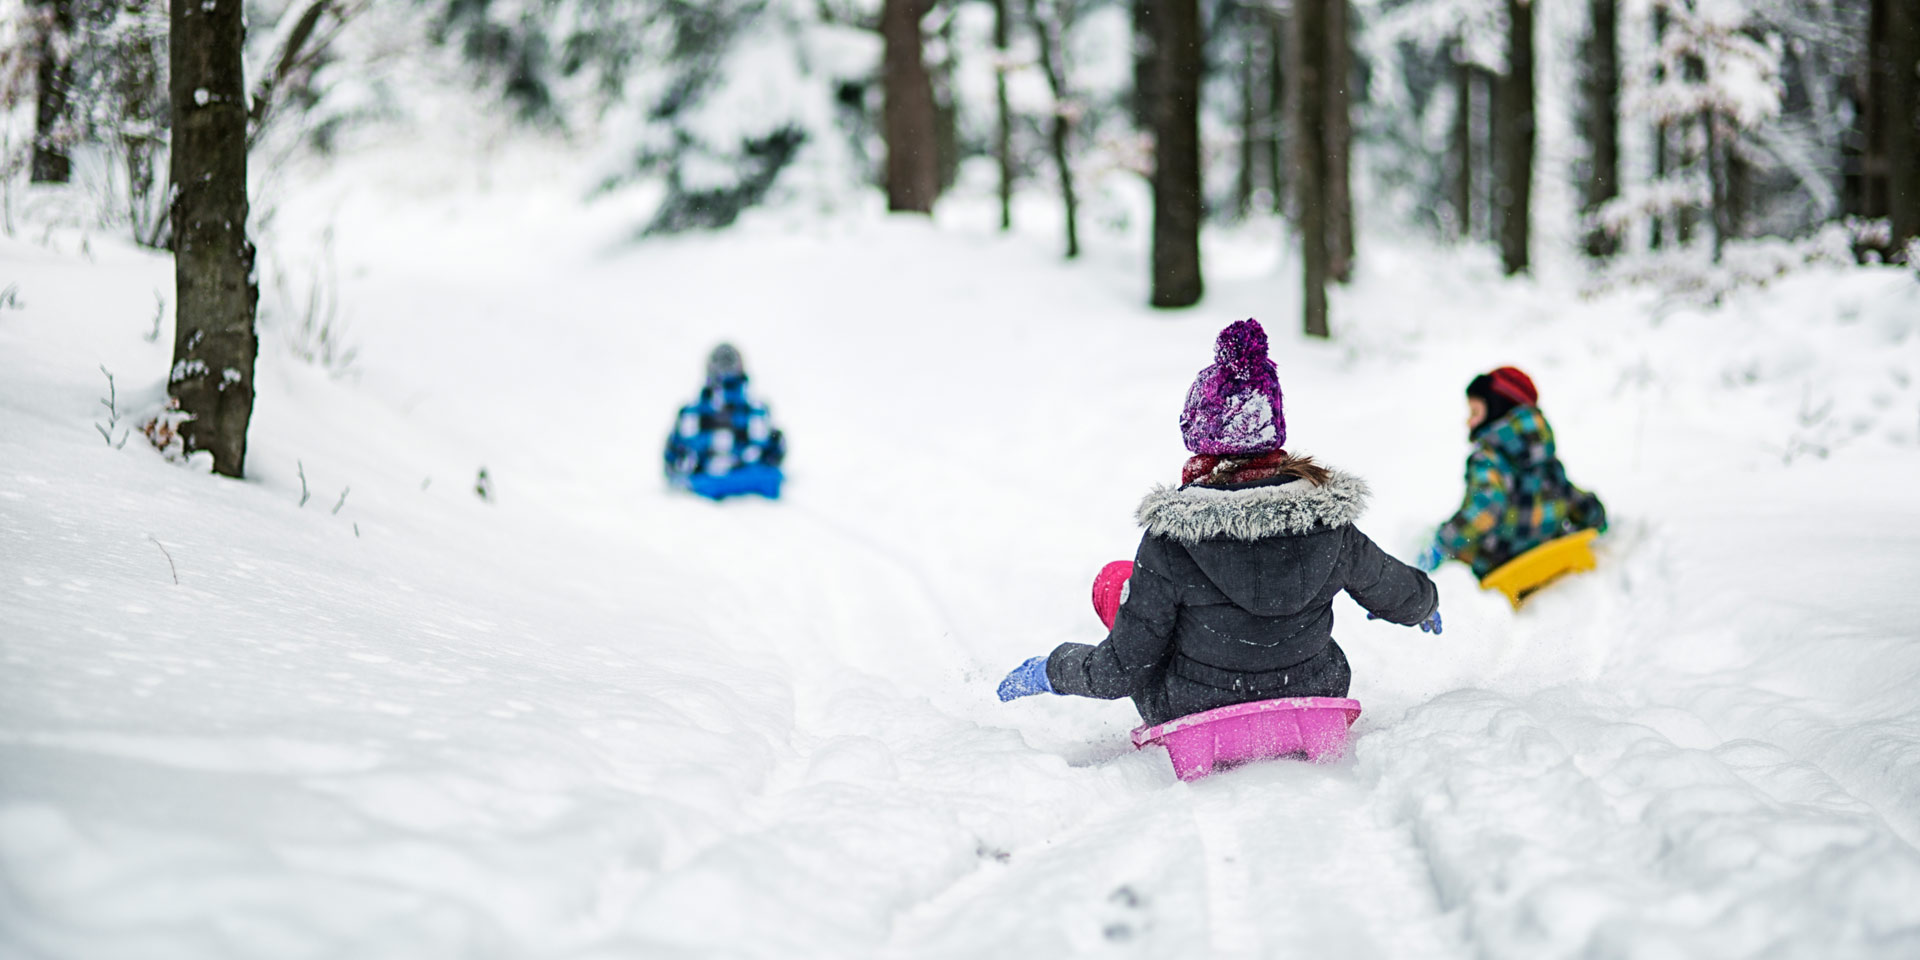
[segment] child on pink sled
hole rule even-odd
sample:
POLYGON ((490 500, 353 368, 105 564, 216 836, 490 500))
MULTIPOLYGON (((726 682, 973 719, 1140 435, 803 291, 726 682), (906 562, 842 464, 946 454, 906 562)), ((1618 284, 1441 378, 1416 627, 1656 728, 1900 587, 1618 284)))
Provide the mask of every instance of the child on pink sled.
POLYGON ((1183 470, 1181 486, 1156 488, 1135 513, 1145 532, 1134 562, 1109 564, 1095 583, 1095 607, 1111 631, 1100 645, 1068 643, 1018 666, 998 687, 1002 701, 1043 693, 1133 700, 1145 724, 1134 735, 1135 745, 1167 745, 1181 779, 1203 776, 1217 763, 1302 753, 1315 760, 1338 756, 1360 705, 1346 698, 1351 676, 1346 656, 1332 638, 1332 599, 1344 590, 1374 617, 1440 633, 1436 588, 1422 572, 1389 556, 1353 525, 1364 509, 1370 491, 1359 477, 1288 454, 1281 391, 1262 327, 1249 319, 1229 326, 1218 337, 1215 363, 1202 371, 1190 390, 1180 424, 1192 456, 1183 470))

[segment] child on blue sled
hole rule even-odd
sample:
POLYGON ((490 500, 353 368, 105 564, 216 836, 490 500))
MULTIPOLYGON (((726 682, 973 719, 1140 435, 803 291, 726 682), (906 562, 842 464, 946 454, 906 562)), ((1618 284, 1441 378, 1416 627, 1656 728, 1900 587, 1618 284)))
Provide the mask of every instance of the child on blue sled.
POLYGON ((1145 532, 1130 570, 1111 564, 1095 587, 1097 608, 1117 601, 1107 638, 1097 645, 1068 643, 1020 665, 998 686, 1000 700, 1050 693, 1106 699, 1131 698, 1147 726, 1219 708, 1281 698, 1344 698, 1352 678, 1346 656, 1332 637, 1332 601, 1343 589, 1375 617, 1440 633, 1437 590, 1424 573, 1387 555, 1354 526, 1370 495, 1363 479, 1287 453, 1281 390, 1262 327, 1251 319, 1230 325, 1218 337, 1215 363, 1202 371, 1190 389, 1180 424, 1190 452, 1179 487, 1154 489, 1135 514, 1145 532))
POLYGON ((665 472, 670 483, 714 500, 750 493, 777 500, 784 477, 781 466, 785 453, 784 435, 773 426, 767 408, 751 399, 747 389, 748 380, 740 354, 731 344, 723 343, 714 348, 708 360, 706 381, 695 402, 682 408, 665 446, 665 472))

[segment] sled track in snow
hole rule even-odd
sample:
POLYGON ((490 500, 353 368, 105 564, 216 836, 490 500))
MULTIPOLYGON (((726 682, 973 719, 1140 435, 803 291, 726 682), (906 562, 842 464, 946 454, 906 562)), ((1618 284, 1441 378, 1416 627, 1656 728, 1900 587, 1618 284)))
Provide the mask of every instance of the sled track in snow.
POLYGON ((1230 785, 1221 782, 1213 789, 1193 790, 1191 807, 1206 873, 1206 901, 1211 955, 1227 960, 1261 957, 1262 940, 1251 900, 1256 876, 1248 860, 1248 847, 1243 838, 1242 812, 1236 811, 1230 785))

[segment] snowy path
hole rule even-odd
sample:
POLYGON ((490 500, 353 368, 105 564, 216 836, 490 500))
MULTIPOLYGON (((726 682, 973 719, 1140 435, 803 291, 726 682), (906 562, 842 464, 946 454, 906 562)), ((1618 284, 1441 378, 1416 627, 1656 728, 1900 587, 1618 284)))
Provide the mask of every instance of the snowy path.
MULTIPOLYGON (((1575 478, 1605 493, 1621 520, 1602 571, 1552 589, 1517 617, 1452 568, 1440 576, 1449 631, 1437 640, 1339 612, 1364 714, 1352 758, 1327 767, 1259 764, 1181 785, 1158 754, 1129 749, 1130 707, 1046 697, 999 705, 991 685, 1020 658, 1099 633, 1083 595, 1093 569, 1133 550, 1132 504, 1180 463, 1173 412, 1220 319, 1290 313, 1267 272, 1216 281, 1206 313, 1173 321, 1135 308, 1131 258, 1109 252, 1064 271, 1027 243, 889 224, 695 239, 608 257, 598 238, 613 225, 502 197, 468 219, 348 195, 336 215, 364 361, 358 381, 334 381, 267 346, 248 484, 213 481, 92 433, 105 362, 130 408, 156 400, 166 348, 140 340, 161 264, 110 250, 98 264, 17 243, 0 249, 29 306, 0 318, 0 957, 557 957, 1904 957, 1920 950, 1919 512, 1908 502, 1920 445, 1896 404, 1857 451, 1783 467, 1772 434, 1801 388, 1730 389, 1713 369, 1729 320, 1650 326, 1630 300, 1579 303, 1548 290, 1498 284, 1475 265, 1377 265, 1347 306, 1380 322, 1335 345, 1278 341, 1295 445, 1370 477, 1379 496, 1363 528, 1401 552, 1457 497, 1460 444, 1452 400, 1466 371, 1515 360, 1543 374, 1575 478), (790 500, 714 507, 659 490, 655 438, 713 339, 736 337, 795 442, 790 500), (1420 271, 1447 337, 1403 317, 1402 271, 1420 271), (479 465, 495 479, 495 503, 469 492, 479 465)), ((1919 296, 1866 276, 1836 293, 1814 282, 1781 302, 1855 311, 1808 335, 1815 366, 1847 370, 1866 335, 1890 337, 1875 359, 1920 377, 1919 296)))

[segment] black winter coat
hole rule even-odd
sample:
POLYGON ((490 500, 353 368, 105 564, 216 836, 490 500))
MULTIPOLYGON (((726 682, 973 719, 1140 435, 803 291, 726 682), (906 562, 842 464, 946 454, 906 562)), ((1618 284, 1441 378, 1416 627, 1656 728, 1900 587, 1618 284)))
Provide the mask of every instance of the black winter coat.
POLYGON ((1389 556, 1351 524, 1364 510, 1369 490, 1360 478, 1336 471, 1324 486, 1299 478, 1214 488, 1197 485, 1156 489, 1141 505, 1136 516, 1145 530, 1126 595, 1107 639, 1098 645, 1063 643, 1046 663, 1049 681, 1057 693, 1105 699, 1132 698, 1145 722, 1152 724, 1231 704, 1283 697, 1345 697, 1351 677, 1345 656, 1332 638, 1332 599, 1343 589, 1374 616, 1403 625, 1417 625, 1437 608, 1437 590, 1424 573, 1389 556))

